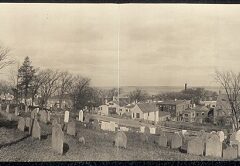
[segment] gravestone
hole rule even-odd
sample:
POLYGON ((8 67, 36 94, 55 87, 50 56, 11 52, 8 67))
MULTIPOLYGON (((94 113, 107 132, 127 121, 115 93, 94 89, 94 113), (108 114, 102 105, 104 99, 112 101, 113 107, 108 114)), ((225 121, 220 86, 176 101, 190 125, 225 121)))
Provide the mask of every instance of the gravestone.
POLYGON ((9 113, 9 103, 6 108, 6 112, 9 113))
POLYGON ((171 139, 171 148, 173 149, 177 149, 181 147, 182 145, 182 138, 179 133, 174 133, 171 139))
POLYGON ((149 135, 150 133, 150 128, 146 126, 144 132, 145 134, 149 135))
POLYGON ((236 139, 239 143, 240 141, 240 131, 239 129, 236 133, 235 137, 235 141, 236 139))
POLYGON ((224 133, 223 131, 218 131, 217 133, 220 139, 220 142, 223 142, 225 138, 224 133))
POLYGON ((191 139, 188 141, 187 152, 187 153, 197 155, 203 155, 204 149, 204 143, 202 139, 198 137, 191 139))
POLYGON ((206 144, 206 156, 218 157, 222 157, 222 142, 220 142, 220 139, 218 135, 216 134, 211 134, 209 138, 207 139, 206 144))
POLYGON ((51 120, 51 112, 49 111, 47 111, 47 121, 50 122, 51 120))
POLYGON ((53 126, 57 124, 59 124, 58 119, 56 118, 54 118, 52 122, 52 124, 53 126))
POLYGON ((83 111, 81 109, 79 112, 79 121, 82 122, 83 122, 83 111))
POLYGON ((57 153, 62 155, 63 153, 63 148, 64 138, 64 134, 63 132, 60 124, 57 124, 53 126, 52 129, 52 145, 53 151, 55 151, 57 153))
POLYGON ((15 107, 15 116, 18 116, 19 115, 19 111, 18 107, 15 107))
POLYGON ((82 135, 80 138, 79 136, 79 141, 80 143, 85 144, 85 139, 82 135))
POLYGON ((76 125, 75 121, 72 121, 68 123, 67 126, 67 134, 74 136, 76 135, 76 125))
POLYGON ((117 132, 116 136, 115 134, 114 145, 117 147, 122 147, 126 149, 127 145, 127 137, 125 133, 123 132, 117 132))
POLYGON ((0 111, 2 111, 2 105, 0 103, 0 111))
POLYGON ((236 146, 228 146, 227 148, 223 149, 223 158, 229 160, 236 159, 238 156, 238 147, 236 146))
POLYGON ((40 141, 41 137, 41 128, 37 120, 38 119, 34 119, 33 123, 32 132, 31 133, 33 138, 38 138, 40 141))
POLYGON ((158 137, 157 141, 156 139, 158 146, 163 147, 167 147, 167 142, 168 140, 166 136, 162 135, 158 136, 158 137))
POLYGON ((145 130, 145 126, 140 126, 140 133, 144 133, 145 130))
POLYGON ((117 125, 115 122, 111 121, 108 123, 109 131, 111 131, 115 132, 116 128, 116 124, 117 125))
POLYGON ((100 130, 100 126, 98 120, 94 119, 94 122, 93 120, 92 125, 93 129, 98 130, 100 130))
POLYGON ((31 111, 31 119, 37 119, 38 114, 37 109, 33 109, 35 110, 31 111))
POLYGON ((69 122, 69 111, 65 111, 64 118, 64 122, 67 123, 69 122))
POLYGON ((20 117, 18 121, 18 127, 17 128, 21 131, 25 131, 25 119, 22 117, 20 117))
POLYGON ((140 139, 143 143, 144 142, 148 143, 149 141, 149 136, 147 134, 143 133, 141 133, 140 135, 140 139))
POLYGON ((25 121, 26 123, 26 127, 30 129, 32 124, 31 123, 31 118, 27 117, 26 117, 25 121))
POLYGON ((44 123, 47 123, 48 121, 47 116, 47 112, 45 110, 41 110, 40 112, 39 110, 40 117, 40 121, 44 123))
POLYGON ((156 134, 156 127, 151 127, 149 128, 150 130, 150 134, 156 134))
POLYGON ((25 104, 25 112, 28 112, 28 106, 29 105, 25 104))

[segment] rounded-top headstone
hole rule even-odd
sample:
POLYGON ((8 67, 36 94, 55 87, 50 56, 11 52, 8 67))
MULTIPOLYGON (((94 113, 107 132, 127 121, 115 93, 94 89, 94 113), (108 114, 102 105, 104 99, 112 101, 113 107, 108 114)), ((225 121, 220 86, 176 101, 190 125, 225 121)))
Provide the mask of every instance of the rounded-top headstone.
POLYGON ((22 117, 20 117, 18 121, 18 127, 17 128, 21 131, 25 131, 25 127, 26 123, 25 125, 25 119, 22 117))
POLYGON ((202 138, 198 137, 191 139, 188 141, 187 152, 187 153, 197 155, 203 155, 204 147, 204 140, 203 142, 202 138))
POLYGON ((52 129, 52 145, 53 151, 54 151, 59 154, 63 154, 63 148, 64 138, 64 134, 63 132, 60 124, 55 124, 52 129))
POLYGON ((218 131, 217 133, 220 139, 220 142, 223 142, 225 138, 224 133, 223 131, 218 131))
POLYGON ((206 156, 221 157, 222 157, 222 142, 220 142, 220 139, 218 135, 216 134, 211 134, 207 140, 206 143, 206 156))
POLYGON ((116 135, 115 136, 114 143, 116 147, 120 147, 127 148, 127 137, 125 133, 121 131, 119 133, 118 131, 116 135))

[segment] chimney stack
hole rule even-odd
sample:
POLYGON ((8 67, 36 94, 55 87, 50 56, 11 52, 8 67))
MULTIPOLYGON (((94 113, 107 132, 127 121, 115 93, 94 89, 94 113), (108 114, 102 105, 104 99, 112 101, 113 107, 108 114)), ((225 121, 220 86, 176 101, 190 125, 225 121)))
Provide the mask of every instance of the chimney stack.
POLYGON ((185 83, 185 92, 187 89, 187 83, 185 83))

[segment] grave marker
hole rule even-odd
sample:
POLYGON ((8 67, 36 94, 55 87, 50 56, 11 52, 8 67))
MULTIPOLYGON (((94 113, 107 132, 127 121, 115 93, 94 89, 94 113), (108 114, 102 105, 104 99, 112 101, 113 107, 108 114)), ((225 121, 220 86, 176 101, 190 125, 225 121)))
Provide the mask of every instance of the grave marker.
POLYGON ((32 132, 31 133, 33 138, 38 138, 40 141, 41 137, 41 128, 37 120, 38 119, 34 119, 33 123, 32 132))
POLYGON ((17 128, 21 131, 25 131, 25 119, 22 117, 20 117, 18 123, 18 127, 17 128))
POLYGON ((222 142, 220 142, 220 139, 218 135, 216 134, 211 134, 209 138, 207 139, 206 146, 206 156, 221 157, 222 157, 222 142))
POLYGON ((204 149, 204 143, 202 139, 198 137, 197 137, 195 138, 194 138, 188 141, 187 149, 187 153, 197 155, 203 155, 204 149))
POLYGON ((223 158, 229 160, 236 159, 238 156, 238 150, 237 146, 231 146, 233 147, 229 146, 225 149, 223 149, 223 158))
POLYGON ((163 147, 167 147, 167 140, 168 140, 166 136, 162 135, 160 135, 157 140, 157 142, 158 146, 163 147))
POLYGON ((79 112, 79 121, 82 122, 83 122, 83 111, 81 109, 79 112))
POLYGON ((63 132, 60 124, 55 124, 52 128, 52 145, 53 151, 55 151, 57 153, 62 155, 63 153, 63 148, 64 138, 64 134, 63 132))
POLYGON ((65 111, 64 118, 64 122, 67 123, 69 122, 69 111, 65 111))
POLYGON ((76 135, 76 125, 75 121, 72 121, 68 123, 67 126, 67 134, 74 136, 76 135))
POLYGON ((6 108, 6 112, 9 113, 9 103, 6 108))
POLYGON ((171 140, 171 148, 173 149, 177 149, 181 147, 182 145, 182 138, 179 133, 174 133, 171 140))
POLYGON ((127 137, 125 133, 123 132, 117 132, 116 136, 115 134, 114 145, 117 147, 122 147, 126 149, 127 145, 127 137))

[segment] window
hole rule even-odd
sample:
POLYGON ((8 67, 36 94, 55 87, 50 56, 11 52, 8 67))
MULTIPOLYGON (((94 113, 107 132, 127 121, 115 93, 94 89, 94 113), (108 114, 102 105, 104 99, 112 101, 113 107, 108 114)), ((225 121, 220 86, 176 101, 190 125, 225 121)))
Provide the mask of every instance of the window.
POLYGON ((184 114, 186 118, 187 116, 188 118, 188 114, 184 114))
POLYGON ((122 109, 119 110, 122 111, 122 109))
POLYGON ((148 111, 148 115, 149 117, 149 113, 148 111))
POLYGON ((134 117, 134 112, 133 114, 133 119, 134 117))
POLYGON ((140 118, 140 114, 138 113, 136 113, 136 118, 140 118))
POLYGON ((204 112, 202 112, 202 115, 204 115, 204 112))
POLYGON ((199 113, 196 113, 196 116, 199 116, 199 113))

